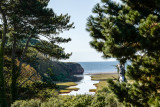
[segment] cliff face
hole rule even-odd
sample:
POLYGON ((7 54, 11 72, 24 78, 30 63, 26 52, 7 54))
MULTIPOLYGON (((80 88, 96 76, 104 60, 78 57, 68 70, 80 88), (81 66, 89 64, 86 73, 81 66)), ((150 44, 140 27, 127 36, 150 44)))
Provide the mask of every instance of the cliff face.
POLYGON ((75 81, 75 79, 74 75, 77 74, 82 74, 84 73, 84 69, 82 68, 80 64, 76 63, 72 63, 60 62, 55 62, 47 60, 46 61, 42 60, 38 60, 40 61, 37 61, 37 65, 36 68, 35 66, 36 72, 37 70, 42 77, 44 82, 45 81, 49 78, 54 81, 72 81, 74 79, 75 81))
POLYGON ((66 63, 66 64, 69 68, 70 69, 71 69, 72 74, 83 74, 84 73, 84 69, 82 68, 80 64, 76 63, 66 63))

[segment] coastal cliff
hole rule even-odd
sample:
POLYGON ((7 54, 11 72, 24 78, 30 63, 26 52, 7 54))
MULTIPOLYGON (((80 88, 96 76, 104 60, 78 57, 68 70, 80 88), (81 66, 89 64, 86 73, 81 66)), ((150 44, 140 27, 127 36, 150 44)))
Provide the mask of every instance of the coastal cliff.
POLYGON ((78 79, 73 75, 78 74, 83 74, 84 72, 84 70, 81 65, 77 63, 61 62, 56 61, 44 60, 46 61, 42 60, 38 60, 36 65, 39 65, 34 67, 36 70, 41 76, 44 82, 45 81, 51 80, 54 81, 75 81, 78 79))
POLYGON ((84 72, 84 70, 80 64, 76 63, 66 63, 66 67, 67 65, 70 70, 71 70, 72 74, 83 74, 84 72))

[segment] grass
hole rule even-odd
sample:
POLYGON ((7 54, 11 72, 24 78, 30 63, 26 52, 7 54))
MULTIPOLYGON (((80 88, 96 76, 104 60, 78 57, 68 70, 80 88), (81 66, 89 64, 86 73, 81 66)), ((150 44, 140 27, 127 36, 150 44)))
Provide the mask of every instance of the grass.
POLYGON ((98 81, 100 82, 92 85, 95 85, 97 87, 96 90, 97 91, 103 89, 105 87, 107 87, 107 81, 98 81))
POLYGON ((105 87, 107 87, 107 81, 99 81, 99 83, 93 84, 96 88, 97 89, 90 89, 89 92, 95 92, 104 88, 105 87))
POLYGON ((78 91, 80 89, 78 88, 68 88, 71 86, 76 86, 77 84, 73 82, 64 82, 62 83, 56 83, 56 84, 59 88, 59 93, 62 94, 69 93, 74 90, 74 91, 78 91))
POLYGON ((93 80, 105 81, 109 79, 117 79, 118 78, 118 74, 95 74, 97 75, 92 75, 91 78, 93 80))
POLYGON ((90 92, 95 92, 104 88, 105 87, 107 87, 107 80, 111 79, 116 80, 118 78, 118 74, 111 74, 113 73, 109 74, 110 73, 106 74, 96 74, 91 76, 91 80, 97 80, 100 82, 92 85, 94 85, 98 88, 94 89, 90 89, 90 92))
POLYGON ((78 88, 66 88, 67 90, 71 90, 78 91, 80 89, 78 88))
POLYGON ((63 83, 58 83, 55 85, 62 86, 76 86, 77 84, 73 82, 65 82, 63 83))
POLYGON ((89 92, 96 92, 96 89, 90 89, 89 92))
MULTIPOLYGON (((93 84, 97 87, 96 91, 103 89, 103 88, 108 86, 107 80, 112 79, 115 81, 118 79, 118 74, 114 73, 116 74, 111 74, 107 73, 109 74, 100 74, 92 75, 91 78, 93 80, 97 80, 100 82, 95 84, 93 84)), ((133 84, 134 82, 134 80, 131 80, 126 77, 129 83, 133 84)))
POLYGON ((69 93, 73 90, 60 90, 59 93, 62 94, 69 93))

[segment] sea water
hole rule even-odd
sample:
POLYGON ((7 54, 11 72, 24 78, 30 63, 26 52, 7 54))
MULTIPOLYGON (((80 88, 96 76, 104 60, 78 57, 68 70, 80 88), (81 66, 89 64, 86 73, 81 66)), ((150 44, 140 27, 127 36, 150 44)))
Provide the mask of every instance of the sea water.
POLYGON ((116 65, 120 63, 117 61, 109 61, 107 62, 78 62, 84 69, 84 74, 93 73, 100 73, 104 72, 102 73, 107 72, 105 73, 109 72, 109 73, 113 72, 117 72, 116 65))

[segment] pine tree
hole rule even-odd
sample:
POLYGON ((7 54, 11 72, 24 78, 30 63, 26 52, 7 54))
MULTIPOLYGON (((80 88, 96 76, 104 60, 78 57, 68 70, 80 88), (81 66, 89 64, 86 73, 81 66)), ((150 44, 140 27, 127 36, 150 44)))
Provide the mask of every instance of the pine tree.
POLYGON ((0 15, 2 18, 1 17, 2 24, 0 25, 1 27, 1 35, 0 50, 0 107, 7 107, 7 103, 6 94, 5 85, 4 70, 3 68, 4 64, 4 60, 5 46, 6 40, 7 28, 7 24, 6 9, 6 5, 5 7, 6 2, 5 0, 1 0, 0 3, 0 15))
POLYGON ((114 92, 118 99, 126 105, 139 106, 148 106, 156 101, 160 98, 160 93, 158 92, 160 88, 160 64, 159 66, 160 60, 160 38, 159 40, 160 34, 160 4, 159 0, 121 0, 121 3, 117 3, 113 1, 109 0, 101 0, 101 4, 97 4, 92 11, 97 15, 88 17, 87 30, 90 34, 93 39, 90 43, 93 48, 100 52, 103 52, 104 57, 107 58, 113 57, 120 61, 123 64, 128 60, 133 63, 127 67, 127 74, 129 78, 134 80, 134 84, 126 83, 121 84, 113 82, 114 81, 109 81, 110 85, 110 89, 114 92))
POLYGON ((69 14, 63 15, 56 15, 52 9, 47 7, 49 2, 49 0, 44 1, 38 0, 10 0, 12 1, 7 1, 4 5, 8 8, 5 8, 6 13, 7 25, 8 35, 7 39, 7 43, 6 45, 10 44, 8 51, 12 52, 10 53, 6 53, 7 55, 12 57, 12 81, 11 85, 12 103, 16 100, 18 96, 17 92, 18 88, 17 80, 19 76, 21 73, 22 64, 24 61, 24 59, 28 50, 28 48, 33 48, 42 53, 49 54, 47 55, 53 56, 59 59, 62 58, 68 58, 72 54, 67 54, 65 53, 63 48, 59 46, 59 43, 66 43, 70 41, 72 39, 63 39, 62 37, 58 37, 58 34, 66 30, 73 28, 73 23, 70 24, 70 16, 67 15, 69 14), (20 62, 18 67, 17 69, 16 62, 16 58, 18 58, 20 62), (31 42, 34 38, 39 43, 31 44, 31 43, 31 42), (45 38, 47 41, 42 40, 45 38))

